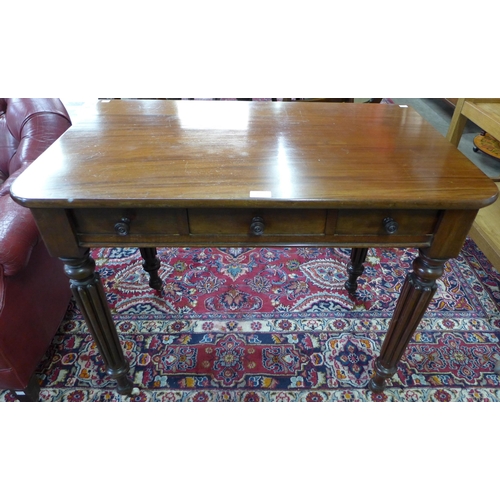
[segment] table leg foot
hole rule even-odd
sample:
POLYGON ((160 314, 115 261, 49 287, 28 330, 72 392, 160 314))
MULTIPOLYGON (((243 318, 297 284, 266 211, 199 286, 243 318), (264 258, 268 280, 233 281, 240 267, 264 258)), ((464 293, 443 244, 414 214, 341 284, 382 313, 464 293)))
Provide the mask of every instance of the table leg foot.
POLYGON ((143 259, 144 259, 143 268, 149 274, 150 278, 149 283, 150 287, 161 292, 163 284, 162 280, 157 273, 161 266, 161 262, 157 256, 157 252, 156 248, 140 248, 140 252, 143 259))
POLYGON ((106 373, 117 381, 117 389, 120 394, 128 395, 132 393, 133 385, 128 376, 129 365, 124 356, 113 320, 106 299, 104 290, 99 275, 95 270, 95 263, 87 251, 82 258, 70 259, 63 259, 65 272, 70 279, 71 288, 76 302, 85 319, 86 323, 106 366, 106 373))
POLYGON ((369 380, 368 389, 369 390, 375 393, 380 393, 384 391, 385 387, 385 379, 376 380, 375 377, 369 380))
POLYGON ((371 391, 378 393, 382 392, 386 387, 386 379, 390 378, 396 373, 397 369, 396 367, 389 369, 384 368, 380 363, 379 357, 375 361, 375 373, 374 377, 370 381, 368 387, 371 391))
POLYGON ((129 363, 125 360, 126 365, 116 370, 108 368, 107 373, 110 377, 115 379, 117 384, 117 392, 121 395, 132 395, 134 387, 132 382, 128 377, 129 363))
POLYGON ((348 279, 345 284, 345 287, 351 296, 356 292, 357 288, 357 280, 359 276, 363 273, 364 268, 363 263, 365 262, 368 250, 368 248, 353 248, 351 251, 350 263, 347 268, 348 274, 348 279))
POLYGON ((446 259, 433 259, 425 255, 421 249, 419 255, 413 263, 413 272, 408 275, 402 290, 392 319, 381 349, 380 355, 375 362, 375 375, 369 383, 369 388, 375 392, 382 392, 385 387, 385 380, 391 377, 396 373, 398 364, 405 350, 424 314, 436 290, 436 280, 442 275, 446 259))

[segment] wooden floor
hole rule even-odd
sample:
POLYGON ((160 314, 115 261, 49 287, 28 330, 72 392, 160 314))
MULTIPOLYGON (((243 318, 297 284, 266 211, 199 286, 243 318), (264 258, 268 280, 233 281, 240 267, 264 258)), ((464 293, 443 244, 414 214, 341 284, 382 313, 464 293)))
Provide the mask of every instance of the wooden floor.
MULTIPOLYGON (((497 271, 500 271, 500 197, 497 201, 488 207, 481 209, 478 214, 469 235, 476 244, 494 266, 497 271)), ((500 190, 500 182, 496 182, 497 186, 500 190)))

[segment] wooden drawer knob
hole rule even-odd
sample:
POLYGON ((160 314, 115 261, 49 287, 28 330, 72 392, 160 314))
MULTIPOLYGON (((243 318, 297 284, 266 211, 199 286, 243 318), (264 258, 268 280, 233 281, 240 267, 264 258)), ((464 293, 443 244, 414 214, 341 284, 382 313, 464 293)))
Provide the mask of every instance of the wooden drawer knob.
POLYGON ((392 218, 391 217, 387 217, 383 219, 383 223, 385 231, 389 234, 394 234, 398 232, 399 226, 397 222, 392 218))
POLYGON ((114 227, 116 233, 120 236, 126 236, 129 234, 130 228, 130 219, 126 218, 122 218, 120 222, 116 223, 114 227))
POLYGON ((263 218, 258 216, 257 216, 252 219, 252 221, 250 227, 250 231, 252 235, 258 236, 262 235, 264 232, 265 227, 263 218))

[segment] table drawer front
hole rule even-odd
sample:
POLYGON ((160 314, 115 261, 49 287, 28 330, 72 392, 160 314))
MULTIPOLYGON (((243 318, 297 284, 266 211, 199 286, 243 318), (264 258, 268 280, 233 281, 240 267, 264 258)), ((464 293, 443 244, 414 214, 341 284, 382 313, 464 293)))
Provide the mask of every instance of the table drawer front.
POLYGON ((190 234, 235 235, 256 236, 277 235, 319 235, 325 233, 326 215, 328 211, 320 209, 255 209, 188 209, 189 228, 190 234))
POLYGON ((200 208, 177 209, 171 208, 115 209, 111 208, 89 209, 80 208, 68 213, 80 246, 178 246, 201 245, 213 246, 244 245, 287 245, 292 244, 353 246, 357 243, 363 245, 428 246, 440 215, 440 211, 398 210, 360 210, 348 209, 336 210, 314 209, 256 209, 252 208, 232 209, 200 208))
POLYGON ((343 210, 338 212, 338 216, 335 231, 336 234, 343 235, 388 235, 392 236, 432 234, 436 225, 440 212, 435 210, 422 211, 418 210, 343 210))
POLYGON ((73 216, 76 232, 83 235, 100 235, 122 237, 132 237, 136 235, 172 235, 183 234, 187 228, 185 221, 185 209, 145 209, 79 209, 74 211, 73 216))

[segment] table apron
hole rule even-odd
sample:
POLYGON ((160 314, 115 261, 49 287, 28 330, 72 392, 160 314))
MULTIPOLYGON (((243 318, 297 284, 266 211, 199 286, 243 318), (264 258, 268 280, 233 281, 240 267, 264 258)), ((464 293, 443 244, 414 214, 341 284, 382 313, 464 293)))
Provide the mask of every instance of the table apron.
POLYGON ((251 237, 243 238, 237 235, 227 235, 223 237, 208 234, 204 235, 175 236, 171 235, 138 235, 128 236, 123 238, 103 235, 83 235, 77 234, 78 244, 82 247, 209 247, 258 247, 275 246, 348 247, 427 247, 431 245, 433 235, 390 237, 392 236, 356 235, 330 235, 326 236, 306 235, 277 235, 261 237, 251 237))
POLYGON ((232 209, 210 208, 162 209, 154 208, 124 209, 83 208, 66 211, 79 247, 112 246, 309 246, 346 246, 426 247, 430 245, 441 214, 439 210, 350 209, 318 209, 242 208, 232 209))

